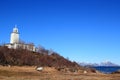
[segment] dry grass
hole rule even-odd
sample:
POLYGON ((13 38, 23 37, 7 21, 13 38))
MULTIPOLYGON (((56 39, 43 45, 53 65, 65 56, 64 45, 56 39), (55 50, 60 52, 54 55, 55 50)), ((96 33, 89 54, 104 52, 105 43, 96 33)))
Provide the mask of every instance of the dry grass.
POLYGON ((106 74, 102 74, 98 73, 97 74, 93 73, 95 74, 91 73, 84 74, 82 73, 65 73, 57 71, 55 68, 51 67, 50 68, 48 67, 44 68, 44 71, 40 72, 36 71, 35 68, 36 68, 35 66, 31 67, 26 66, 20 67, 16 66, 10 67, 4 66, 0 66, 0 80, 120 80, 120 75, 118 74, 108 74, 110 75, 106 74))

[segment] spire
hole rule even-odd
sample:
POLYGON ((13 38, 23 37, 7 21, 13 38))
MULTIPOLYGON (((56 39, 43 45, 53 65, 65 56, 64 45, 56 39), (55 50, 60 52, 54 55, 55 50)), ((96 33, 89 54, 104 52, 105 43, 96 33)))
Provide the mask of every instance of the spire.
POLYGON ((18 33, 18 29, 16 24, 14 28, 13 27, 13 32, 16 33, 18 33))

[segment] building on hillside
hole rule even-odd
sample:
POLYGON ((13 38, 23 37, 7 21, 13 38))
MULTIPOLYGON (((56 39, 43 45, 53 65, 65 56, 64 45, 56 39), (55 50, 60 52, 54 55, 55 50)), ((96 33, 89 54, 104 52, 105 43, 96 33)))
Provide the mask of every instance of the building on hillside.
POLYGON ((21 43, 19 38, 19 34, 17 26, 16 25, 13 29, 13 33, 12 31, 10 38, 10 43, 4 45, 7 46, 8 48, 19 49, 17 48, 21 49, 19 48, 24 49, 31 51, 34 51, 35 53, 36 49, 34 45, 35 44, 29 44, 21 43))

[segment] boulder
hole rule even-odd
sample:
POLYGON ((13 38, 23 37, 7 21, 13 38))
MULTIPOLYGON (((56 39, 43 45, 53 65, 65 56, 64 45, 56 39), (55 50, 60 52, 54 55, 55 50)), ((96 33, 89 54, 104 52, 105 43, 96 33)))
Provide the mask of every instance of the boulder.
POLYGON ((43 71, 43 67, 37 67, 36 70, 39 71, 43 71))

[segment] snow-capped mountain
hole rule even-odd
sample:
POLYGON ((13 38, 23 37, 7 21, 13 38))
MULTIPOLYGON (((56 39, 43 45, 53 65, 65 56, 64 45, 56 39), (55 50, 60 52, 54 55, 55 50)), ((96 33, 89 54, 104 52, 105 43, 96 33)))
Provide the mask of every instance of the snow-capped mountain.
POLYGON ((101 61, 100 66, 120 66, 116 64, 109 61, 104 61, 106 62, 102 62, 101 61))
POLYGON ((120 66, 120 65, 113 63, 109 61, 104 61, 106 62, 102 62, 98 64, 99 63, 83 63, 85 62, 79 63, 81 66, 120 66))

